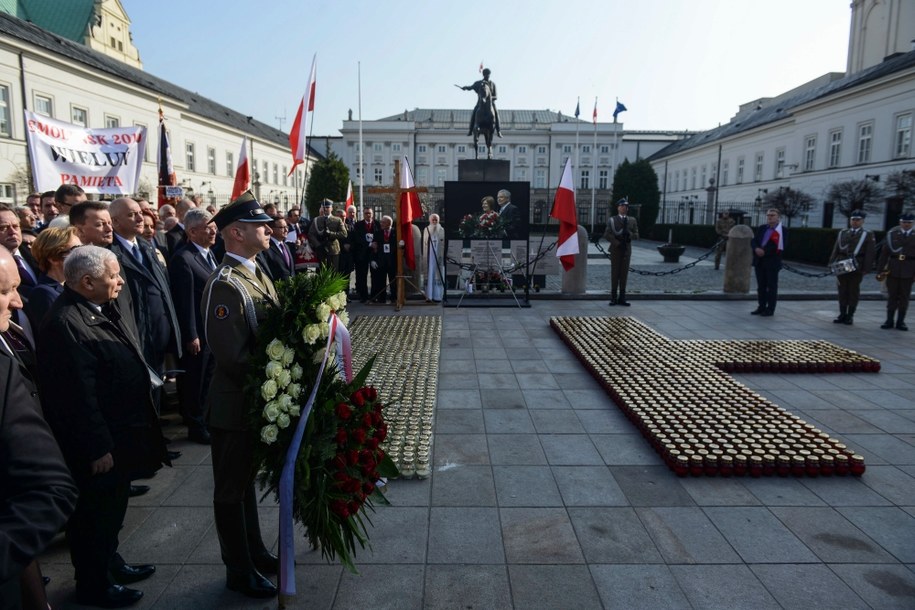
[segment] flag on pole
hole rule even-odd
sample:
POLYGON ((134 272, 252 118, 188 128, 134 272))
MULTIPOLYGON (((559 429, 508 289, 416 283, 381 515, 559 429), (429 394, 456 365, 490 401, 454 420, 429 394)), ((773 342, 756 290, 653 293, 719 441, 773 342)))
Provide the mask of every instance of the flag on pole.
POLYGON ((484 64, 482 59, 479 65, 479 71, 481 74, 484 68, 484 64))
POLYGON ((613 113, 614 122, 616 122, 618 114, 627 110, 626 106, 618 101, 617 100, 615 109, 613 113))
POLYGON ((576 107, 574 115, 576 119, 578 119, 580 115, 580 99, 578 99, 576 105, 576 107))
POLYGON ((345 203, 344 210, 348 210, 349 206, 354 205, 354 196, 352 184, 351 179, 348 184, 348 188, 345 203))
POLYGON ((595 97, 595 101, 593 113, 592 118, 593 123, 596 127, 597 121, 597 97, 595 97))
POLYGON ((307 124, 308 113, 314 111, 316 84, 316 53, 313 59, 308 84, 299 107, 290 132, 289 139, 293 158, 293 162, 289 175, 293 173, 297 165, 304 162, 307 156, 307 148, 306 144, 307 134, 307 124))
POLYGON ((564 270, 568 271, 574 267, 575 261, 575 256, 579 254, 579 244, 577 232, 578 228, 575 206, 575 193, 572 175, 571 157, 566 163, 554 201, 550 216, 560 221, 558 245, 556 256, 559 258, 564 270))
POLYGON ((164 113, 160 105, 158 112, 159 114, 159 137, 157 163, 158 167, 158 207, 168 204, 170 199, 166 194, 165 186, 175 186, 177 183, 177 177, 173 166, 170 148, 168 131, 165 124, 164 113))
MULTIPOLYGON (((401 194, 400 208, 398 214, 398 220, 401 224, 401 236, 405 243, 405 263, 411 269, 415 269, 415 256, 412 229, 412 221, 423 215, 418 193, 406 191, 401 194)), ((413 189, 415 185, 410 167, 406 155, 402 159, 400 178, 400 189, 413 189)))
POLYGON ((247 137, 244 137, 242 143, 236 168, 233 187, 230 201, 234 201, 238 197, 250 188, 251 178, 251 172, 247 154, 248 144, 247 137))

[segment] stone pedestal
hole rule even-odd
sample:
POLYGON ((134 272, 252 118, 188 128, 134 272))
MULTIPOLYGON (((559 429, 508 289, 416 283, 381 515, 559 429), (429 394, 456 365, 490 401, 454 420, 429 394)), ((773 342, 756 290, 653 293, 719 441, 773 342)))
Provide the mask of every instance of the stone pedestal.
POLYGON ((751 246, 751 241, 753 237, 753 230, 745 225, 735 225, 729 232, 725 259, 723 289, 724 293, 749 293, 753 254, 751 246))
POLYGON ((405 275, 409 275, 412 286, 406 286, 406 294, 410 294, 421 293, 424 288, 422 281, 422 246, 421 231, 417 225, 413 224, 411 230, 414 247, 414 269, 405 268, 405 275))
POLYGON ((458 161, 458 181, 489 182, 510 182, 510 161, 506 160, 464 159, 458 161))
MULTIPOLYGON (((587 279, 588 235, 587 231, 583 226, 579 225, 577 231, 577 236, 579 247, 579 253, 575 258, 575 265, 571 270, 562 272, 562 294, 582 294, 586 293, 587 279)), ((555 256, 555 253, 551 252, 546 256, 555 256)))

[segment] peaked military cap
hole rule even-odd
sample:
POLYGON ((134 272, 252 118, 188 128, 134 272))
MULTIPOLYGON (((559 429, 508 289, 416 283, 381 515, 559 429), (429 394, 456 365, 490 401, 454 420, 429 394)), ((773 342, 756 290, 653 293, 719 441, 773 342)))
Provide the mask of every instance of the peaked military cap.
POLYGON ((862 210, 855 210, 851 213, 850 218, 855 219, 862 219, 866 218, 867 213, 862 210))
POLYGON ((265 213, 260 204, 250 191, 246 191, 219 211, 212 219, 220 231, 234 222, 257 223, 271 223, 273 219, 265 213))
POLYGON ((900 220, 903 221, 915 221, 915 214, 911 213, 905 213, 900 216, 900 220))
POLYGON ((618 206, 622 206, 624 205, 628 207, 630 205, 627 198, 623 198, 618 201, 616 205, 618 206))

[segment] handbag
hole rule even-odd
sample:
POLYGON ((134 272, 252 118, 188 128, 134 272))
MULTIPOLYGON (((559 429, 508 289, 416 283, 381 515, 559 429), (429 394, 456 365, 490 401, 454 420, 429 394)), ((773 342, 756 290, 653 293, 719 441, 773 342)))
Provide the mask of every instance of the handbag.
POLYGON ((854 252, 850 258, 839 260, 831 264, 830 268, 833 274, 837 275, 842 275, 854 272, 858 270, 858 264, 856 258, 864 241, 865 241, 867 232, 862 230, 862 234, 854 251, 854 252))

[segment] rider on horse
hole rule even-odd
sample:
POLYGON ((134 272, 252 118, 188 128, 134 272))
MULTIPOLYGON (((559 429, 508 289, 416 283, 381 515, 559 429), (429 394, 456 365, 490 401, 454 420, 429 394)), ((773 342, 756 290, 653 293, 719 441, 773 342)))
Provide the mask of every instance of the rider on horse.
POLYGON ((473 135, 473 131, 476 123, 477 112, 487 95, 491 96, 492 102, 492 109, 494 117, 496 135, 501 138, 502 136, 500 129, 499 117, 495 102, 497 98, 495 83, 489 80, 490 70, 487 68, 482 70, 483 79, 476 81, 473 85, 461 87, 464 90, 472 90, 477 93, 478 97, 477 103, 472 113, 468 135, 473 135))

